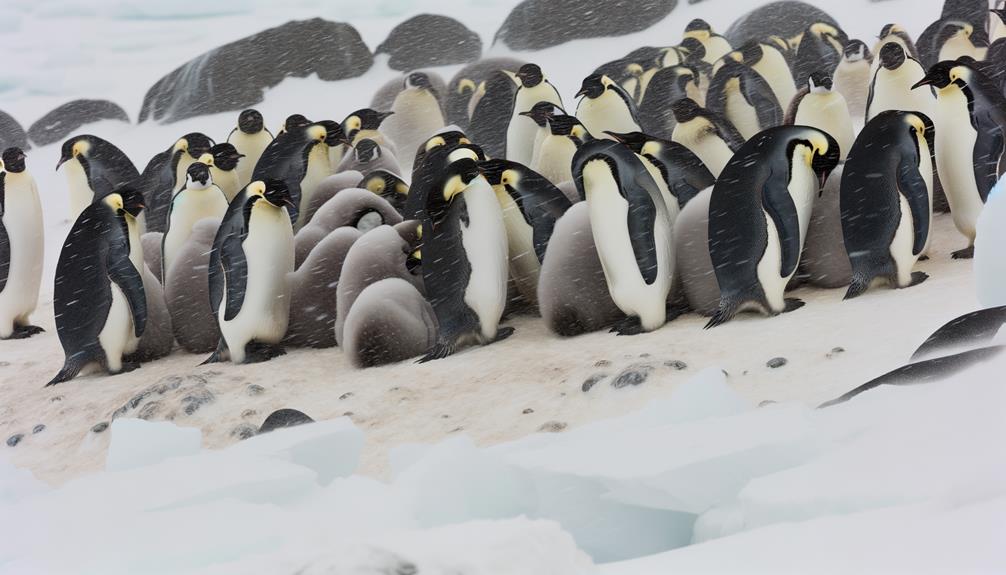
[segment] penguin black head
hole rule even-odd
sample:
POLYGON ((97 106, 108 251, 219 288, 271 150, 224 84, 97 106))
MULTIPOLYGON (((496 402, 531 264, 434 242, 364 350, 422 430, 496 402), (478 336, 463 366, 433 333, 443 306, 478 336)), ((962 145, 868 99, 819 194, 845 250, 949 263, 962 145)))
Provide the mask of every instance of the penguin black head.
POLYGON ((520 115, 526 116, 532 119, 539 127, 543 127, 547 125, 549 119, 555 115, 564 113, 566 112, 552 102, 543 101, 536 103, 529 111, 520 112, 520 115))
POLYGON ((323 120, 310 125, 309 130, 311 131, 309 135, 322 141, 330 147, 335 147, 341 145, 351 145, 350 141, 346 136, 340 124, 330 120, 323 120))
POLYGON ((638 75, 649 69, 660 66, 663 53, 660 48, 649 46, 644 46, 630 52, 624 59, 628 64, 627 69, 632 75, 638 75))
POLYGON ((863 60, 871 61, 872 55, 868 47, 865 43, 857 39, 853 39, 847 43, 844 49, 843 55, 846 60, 850 62, 857 62, 863 60))
POLYGON ((705 46, 697 39, 693 37, 685 37, 679 45, 679 47, 687 53, 685 61, 687 63, 704 60, 706 53, 705 46))
POLYGON ((310 125, 312 122, 304 116, 300 114, 292 114, 285 119, 282 130, 285 131, 290 131, 294 129, 304 127, 310 125))
POLYGON ((532 88, 538 85, 545 79, 541 69, 537 64, 529 63, 521 66, 516 75, 517 79, 519 79, 522 86, 526 88, 532 88))
POLYGON ((284 181, 275 179, 269 179, 262 181, 256 181, 249 184, 246 188, 248 195, 252 197, 258 196, 277 208, 287 207, 289 209, 294 209, 294 204, 289 189, 284 181))
POLYGON ((957 61, 942 61, 932 66, 926 76, 912 87, 913 90, 923 86, 933 86, 941 90, 953 83, 962 86, 966 84, 965 72, 968 70, 957 61))
POLYGON ((819 178, 819 192, 823 190, 827 178, 837 166, 841 157, 840 147, 836 140, 824 131, 812 128, 805 128, 805 132, 797 140, 790 143, 791 148, 797 144, 801 144, 810 149, 811 157, 811 168, 819 178))
POLYGON ((436 134, 418 147, 416 153, 413 166, 418 167, 422 165, 427 154, 434 150, 443 147, 451 151, 458 146, 471 144, 470 139, 462 132, 458 130, 451 130, 436 134))
POLYGON ((810 92, 812 93, 831 92, 833 85, 833 80, 831 75, 821 71, 812 73, 808 80, 808 87, 810 92))
POLYGON ((989 42, 987 33, 982 29, 977 29, 969 22, 954 20, 948 20, 943 22, 936 37, 934 44, 936 46, 941 46, 950 39, 958 35, 962 35, 966 38, 970 40, 973 45, 977 47, 987 47, 989 42))
POLYGON ((736 51, 730 54, 734 60, 749 66, 753 66, 760 62, 763 57, 763 50, 761 44, 757 42, 749 42, 736 51))
POLYGON ((75 159, 79 160, 83 166, 87 169, 87 159, 93 147, 94 137, 89 135, 78 135, 67 140, 62 144, 61 151, 61 157, 56 166, 56 172, 66 162, 75 159))
POLYGON ((10 147, 3 151, 2 156, 0 156, 0 163, 5 171, 12 173, 20 173, 25 171, 26 167, 26 155, 22 149, 18 147, 10 147))
POLYGON ((189 184, 197 183, 202 187, 209 185, 211 177, 210 172, 210 167, 202 162, 194 162, 187 170, 187 179, 189 184))
POLYGON ((405 89, 411 89, 409 88, 432 90, 433 87, 428 75, 422 72, 412 72, 406 76, 405 83, 405 89))
POLYGON ((712 29, 709 23, 702 19, 696 18, 691 21, 686 25, 685 32, 687 34, 693 32, 711 32, 712 29))
POLYGON ((211 147, 208 153, 212 156, 213 165, 219 169, 225 171, 232 171, 236 168, 240 160, 244 155, 239 153, 235 146, 229 143, 221 143, 211 147))
POLYGON ((132 184, 124 184, 115 188, 110 195, 117 195, 121 197, 122 201, 122 211, 136 219, 145 207, 142 193, 132 184))
POLYGON ((367 138, 358 141, 354 147, 354 156, 357 161, 363 163, 375 161, 381 157, 381 148, 374 140, 367 138))
POLYGON ((592 74, 584 79, 580 89, 575 96, 577 98, 584 96, 590 99, 594 99, 599 97, 603 94, 607 87, 605 80, 609 83, 611 82, 607 77, 599 74, 592 74))
POLYGON ((246 109, 240 113, 238 121, 238 127, 240 131, 246 134, 253 135, 261 132, 264 128, 264 119, 260 112, 254 109, 246 109))
POLYGON ((904 31, 897 24, 893 23, 885 24, 877 37, 878 39, 882 39, 893 34, 897 34, 904 31))
POLYGON ((447 166, 444 182, 442 189, 442 196, 445 201, 449 202, 466 188, 474 180, 481 175, 477 161, 475 159, 464 157, 453 162, 447 166))
POLYGON ((187 134, 178 140, 177 140, 173 148, 176 158, 180 156, 180 152, 184 152, 188 153, 190 157, 197 160, 204 154, 210 151, 214 144, 213 140, 204 134, 197 132, 187 134))
POLYGON ((671 104, 671 110, 677 123, 686 123, 698 117, 708 115, 704 109, 693 100, 689 98, 684 98, 671 104))
POLYGON ((341 124, 342 130, 351 141, 360 130, 377 130, 385 120, 395 112, 379 112, 370 108, 365 108, 354 112, 346 117, 341 124))
POLYGON ((899 68, 906 61, 906 55, 902 46, 895 42, 888 42, 880 49, 880 60, 881 64, 885 69, 893 71, 899 68))
POLYGON ((617 141, 622 143, 636 154, 640 154, 645 144, 653 138, 641 132, 618 133, 610 131, 605 131, 605 133, 617 141))

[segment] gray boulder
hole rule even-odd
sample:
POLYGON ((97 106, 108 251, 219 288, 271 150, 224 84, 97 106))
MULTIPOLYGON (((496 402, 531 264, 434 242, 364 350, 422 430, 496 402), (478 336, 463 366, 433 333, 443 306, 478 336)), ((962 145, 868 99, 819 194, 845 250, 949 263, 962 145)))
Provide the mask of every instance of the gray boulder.
POLYGON ((26 133, 20 124, 15 118, 0 110, 0 151, 4 150, 10 147, 19 147, 25 150, 30 149, 26 133))
POLYGON ((577 39, 626 35, 646 29, 656 24, 669 14, 677 4, 677 0, 525 0, 514 8, 495 35, 494 43, 501 42, 513 50, 539 50, 577 39))
POLYGON ((838 28, 838 22, 821 9, 799 1, 777 1, 758 8, 738 18, 724 34, 733 46, 741 46, 749 42, 763 40, 772 35, 777 35, 786 39, 799 35, 811 25, 817 22, 823 22, 838 28))
POLYGON ((458 64, 478 60, 481 55, 482 44, 478 34, 470 30, 460 22, 447 16, 427 14, 419 14, 399 24, 391 31, 386 40, 377 47, 375 54, 387 53, 390 57, 389 68, 401 71, 411 71, 422 67, 458 64))
POLYGON ((28 136, 35 145, 43 146, 60 142, 78 130, 82 126, 101 121, 109 120, 129 122, 129 116, 121 107, 114 103, 106 100, 95 100, 81 99, 69 102, 58 107, 51 111, 31 125, 28 130, 28 136))

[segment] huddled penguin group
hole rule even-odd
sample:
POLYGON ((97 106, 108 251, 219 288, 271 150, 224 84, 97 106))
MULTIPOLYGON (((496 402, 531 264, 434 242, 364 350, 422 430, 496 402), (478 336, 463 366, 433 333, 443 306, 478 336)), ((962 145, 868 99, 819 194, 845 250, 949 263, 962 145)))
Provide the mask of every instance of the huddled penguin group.
MULTIPOLYGON (((966 243, 953 258, 972 256, 977 217, 1002 171, 1006 140, 1006 74, 997 56, 1006 49, 1001 12, 989 13, 989 32, 946 17, 915 41, 896 23, 881 27, 876 45, 853 39, 831 22, 811 22, 798 35, 783 29, 735 47, 702 19, 686 24, 679 45, 642 47, 593 69, 568 104, 539 64, 496 58, 466 67, 447 83, 431 70, 409 72, 378 90, 371 105, 337 121, 290 114, 272 133, 258 110, 243 110, 224 142, 198 132, 182 135, 139 170, 114 143, 80 134, 64 142, 58 168, 67 178, 73 224, 57 264, 54 297, 57 332, 67 359, 50 384, 67 381, 91 365, 116 374, 169 352, 174 343, 213 362, 258 363, 283 354, 286 346, 342 347, 356 367, 442 359, 469 345, 489 345, 514 334, 506 319, 515 314, 540 315, 551 331, 564 336, 605 329, 623 336, 655 331, 684 312, 709 316, 708 329, 748 311, 771 317, 803 306, 786 292, 800 284, 845 288, 847 300, 881 285, 906 289, 928 278, 914 266, 929 255, 933 219, 942 193, 966 243)), ((23 151, 11 147, 0 163, 0 338, 25 338, 42 330, 30 324, 41 282, 41 208, 23 151)))

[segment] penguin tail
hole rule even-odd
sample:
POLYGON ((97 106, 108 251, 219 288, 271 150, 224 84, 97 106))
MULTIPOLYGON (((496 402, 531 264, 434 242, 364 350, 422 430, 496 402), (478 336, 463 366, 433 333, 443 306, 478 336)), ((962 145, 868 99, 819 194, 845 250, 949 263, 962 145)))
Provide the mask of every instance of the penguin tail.
POLYGON ((419 364, 427 363, 431 361, 442 359, 454 354, 456 350, 456 343, 453 341, 446 341, 442 340, 437 342, 431 350, 423 357, 417 360, 416 363, 419 364))
POLYGON ((861 273, 854 273, 851 283, 843 299, 848 300, 858 297, 864 293, 869 289, 872 279, 867 274, 861 273))
POLYGON ((226 358, 226 354, 228 349, 222 337, 221 336, 217 347, 213 353, 204 361, 199 365, 205 365, 223 362, 226 358))
POLYGON ((66 358, 63 368, 58 372, 54 378, 47 383, 44 387, 50 387, 70 380, 76 377, 85 366, 87 365, 88 361, 84 354, 75 354, 66 358))
POLYGON ((728 322, 736 316, 740 308, 740 305, 737 299, 723 296, 720 302, 720 307, 705 326, 704 329, 710 329, 719 326, 728 322))

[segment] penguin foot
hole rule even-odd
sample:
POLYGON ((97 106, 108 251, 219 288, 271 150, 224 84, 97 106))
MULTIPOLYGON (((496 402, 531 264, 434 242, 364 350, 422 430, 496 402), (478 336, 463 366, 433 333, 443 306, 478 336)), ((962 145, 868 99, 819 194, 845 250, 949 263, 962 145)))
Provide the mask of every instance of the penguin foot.
POLYGON ((511 327, 500 327, 497 332, 496 336, 492 343, 500 342, 512 336, 515 332, 515 328, 511 327))
POLYGON ((923 272, 913 272, 911 276, 911 280, 909 284, 906 288, 914 287, 926 281, 929 277, 929 275, 923 272))
POLYGON ((438 341, 430 351, 424 356, 416 361, 416 363, 421 364, 436 360, 443 359, 451 355, 455 352, 456 346, 454 342, 438 341))
POLYGON ((799 299, 793 298, 786 298, 785 301, 785 307, 782 313, 784 314, 792 312, 797 310, 805 306, 805 302, 799 299))
POLYGON ((246 351, 245 364, 260 363, 268 361, 272 359, 286 354, 285 350, 282 346, 255 342, 251 342, 245 346, 246 351))
POLYGON ((961 259, 973 259, 974 255, 974 245, 969 247, 961 250, 956 251, 952 253, 952 259, 956 260, 961 259))
POLYGON ((121 367, 118 371, 112 373, 112 375, 118 375, 128 373, 133 371, 139 368, 140 364, 136 362, 128 361, 124 360, 121 367))
POLYGON ((25 326, 16 326, 12 334, 8 339, 26 339, 45 331, 42 327, 31 325, 25 326))
POLYGON ((642 334, 644 331, 640 318, 632 316, 627 316, 627 317, 619 321, 610 329, 609 333, 615 333, 619 336, 630 336, 642 334))

